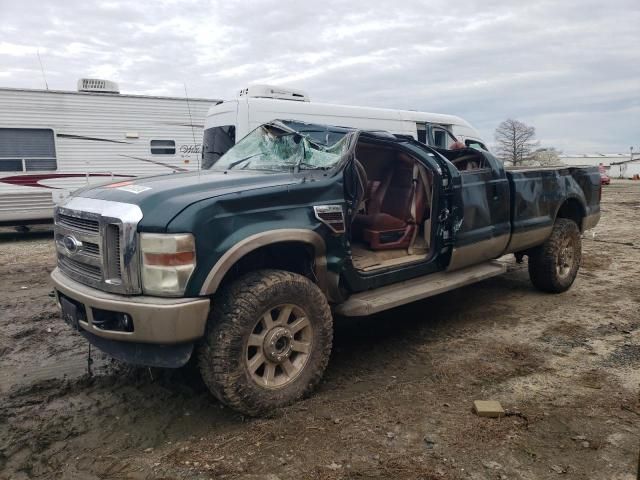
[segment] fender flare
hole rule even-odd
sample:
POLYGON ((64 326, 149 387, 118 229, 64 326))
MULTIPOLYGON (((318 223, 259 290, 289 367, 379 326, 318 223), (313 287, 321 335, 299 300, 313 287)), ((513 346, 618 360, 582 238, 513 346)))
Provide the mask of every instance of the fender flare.
POLYGON ((279 229, 258 233, 250 236, 237 243, 224 254, 214 265, 207 276, 200 290, 200 295, 211 295, 215 293, 227 272, 242 258, 249 253, 259 248, 274 244, 285 242, 295 242, 308 244, 313 248, 315 259, 315 274, 319 288, 326 293, 327 289, 327 273, 326 244, 321 235, 314 231, 307 229, 279 229))
POLYGON ((583 227, 585 218, 587 217, 587 212, 586 203, 583 198, 575 194, 570 194, 559 204, 555 211, 555 214, 553 218, 553 222, 554 224, 559 217, 560 211, 564 205, 573 202, 577 203, 580 209, 580 223, 577 225, 582 233, 584 231, 583 227))

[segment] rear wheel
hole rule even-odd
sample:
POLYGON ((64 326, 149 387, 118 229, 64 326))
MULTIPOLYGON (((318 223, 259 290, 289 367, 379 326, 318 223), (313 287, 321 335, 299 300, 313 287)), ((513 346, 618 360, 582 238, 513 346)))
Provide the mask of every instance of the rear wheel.
POLYGON ((224 403, 245 414, 258 415, 289 404, 309 394, 319 382, 328 362, 332 341, 332 319, 329 306, 322 292, 306 277, 289 272, 274 270, 262 270, 245 275, 223 290, 215 299, 204 340, 199 349, 199 366, 204 381, 215 396, 224 403))
POLYGON ((558 293, 563 292, 570 288, 576 278, 581 259, 581 240, 578 225, 572 220, 560 218, 556 222, 550 236, 544 243, 529 254, 528 267, 530 279, 535 287, 545 292, 558 293))

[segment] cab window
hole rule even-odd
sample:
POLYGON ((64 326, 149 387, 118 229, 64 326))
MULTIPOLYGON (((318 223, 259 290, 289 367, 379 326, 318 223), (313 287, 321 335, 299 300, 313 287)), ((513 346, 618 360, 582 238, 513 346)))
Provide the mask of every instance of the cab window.
POLYGON ((451 146, 450 145, 456 141, 455 137, 446 129, 442 127, 432 127, 431 131, 433 139, 433 146, 438 148, 447 149, 451 146))
POLYGON ((221 126, 209 128, 204 131, 203 144, 203 158, 202 169, 208 169, 235 144, 236 136, 236 130, 234 125, 227 125, 225 126, 221 126))
POLYGON ((468 139, 465 142, 466 146, 470 148, 473 148, 477 150, 488 151, 488 150, 484 144, 476 140, 468 139))
POLYGON ((447 148, 447 138, 445 130, 435 129, 433 131, 434 142, 434 146, 441 148, 447 148))
POLYGON ((418 141, 424 144, 427 144, 427 128, 425 124, 422 124, 418 123, 417 125, 416 123, 417 133, 417 137, 418 141))

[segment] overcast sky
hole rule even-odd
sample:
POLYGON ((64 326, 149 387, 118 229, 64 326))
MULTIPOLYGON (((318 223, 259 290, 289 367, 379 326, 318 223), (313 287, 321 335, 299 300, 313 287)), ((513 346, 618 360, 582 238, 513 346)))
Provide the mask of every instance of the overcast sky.
POLYGON ((471 122, 491 144, 496 125, 509 116, 535 126, 540 143, 568 152, 628 152, 631 145, 640 151, 640 0, 490 1, 387 1, 357 0, 224 2, 195 0, 118 2, 0 0, 0 87, 44 88, 37 55, 39 49, 50 89, 74 90, 79 77, 96 77, 118 81, 122 93, 184 95, 184 81, 191 97, 230 98, 248 83, 268 83, 305 89, 315 101, 430 111, 457 114, 471 122))

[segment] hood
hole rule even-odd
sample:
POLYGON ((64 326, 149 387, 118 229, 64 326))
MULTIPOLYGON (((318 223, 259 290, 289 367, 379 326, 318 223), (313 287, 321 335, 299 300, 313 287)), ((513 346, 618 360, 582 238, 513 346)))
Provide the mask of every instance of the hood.
POLYGON ((142 225, 155 229, 164 227, 183 209, 196 202, 227 194, 238 193, 251 190, 299 183, 301 179, 289 173, 268 173, 252 171, 230 171, 226 172, 220 171, 204 171, 162 175, 102 185, 80 191, 73 196, 121 202, 138 205, 143 213, 142 225))

